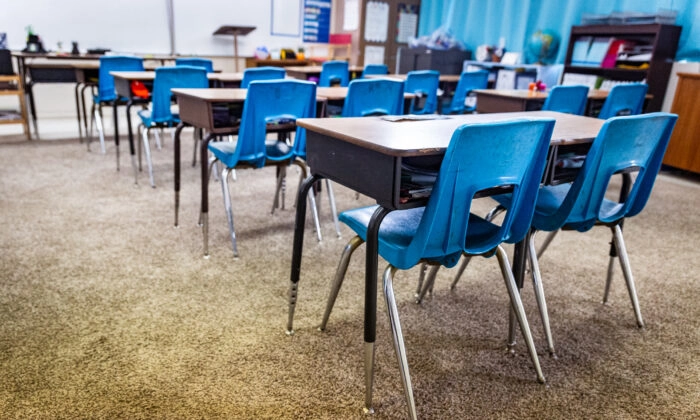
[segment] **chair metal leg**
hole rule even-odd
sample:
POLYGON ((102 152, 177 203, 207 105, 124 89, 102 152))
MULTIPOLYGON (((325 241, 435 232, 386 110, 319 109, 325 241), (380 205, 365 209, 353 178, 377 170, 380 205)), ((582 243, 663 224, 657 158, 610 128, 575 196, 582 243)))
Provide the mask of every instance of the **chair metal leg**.
POLYGON ((417 299, 420 294, 423 287, 424 282, 427 269, 427 263, 423 262, 420 263, 420 264, 418 284, 417 285, 416 291, 413 296, 417 299))
POLYGON ((199 142, 202 141, 202 129, 196 128, 195 128, 193 132, 194 141, 194 145, 192 163, 192 167, 196 167, 196 163, 197 149, 200 147, 199 142))
MULTIPOLYGON (((409 415, 409 419, 417 419, 416 409, 415 404, 407 359, 405 346, 392 284, 393 277, 397 269, 393 266, 389 265, 384 272, 383 279, 383 288, 391 329, 395 352, 399 366, 399 370, 401 377, 409 415)), ((371 399, 365 403, 367 407, 371 407, 371 399)))
POLYGON ((340 238, 341 234, 339 222, 337 212, 336 204, 330 180, 326 179, 326 184, 331 213, 336 231, 338 237, 340 238))
POLYGON ((545 379, 539 363, 539 360, 526 316, 520 297, 519 290, 509 263, 507 255, 504 249, 499 245, 496 250, 496 253, 505 283, 509 294, 512 307, 518 322, 532 362, 536 371, 538 381, 544 383, 545 379))
MULTIPOLYGON (((276 185, 274 197, 272 206, 271 210, 271 214, 274 214, 275 209, 280 208, 280 195, 282 192, 282 204, 284 201, 284 195, 283 191, 285 187, 286 171, 286 165, 278 165, 276 169, 276 185)), ((283 208, 283 203, 281 207, 283 208)))
POLYGON ((104 155, 106 152, 103 122, 102 117, 101 106, 98 106, 94 112, 95 123, 99 136, 101 151, 104 155))
POLYGON ((416 304, 421 304, 422 301, 426 294, 426 293, 430 292, 432 295, 432 291, 437 273, 440 267, 440 264, 430 265, 430 271, 427 276, 425 283, 416 300, 416 304))
POLYGON ((546 303, 542 280, 535 248, 535 240, 536 232, 533 232, 528 243, 529 248, 528 252, 529 256, 530 264, 532 271, 533 284, 536 300, 539 310, 547 342, 550 355, 555 357, 555 352, 546 303))
POLYGON ((148 133, 149 129, 146 127, 144 127, 142 138, 143 142, 143 146, 148 167, 149 177, 150 183, 152 188, 156 188, 155 184, 153 172, 153 165, 151 157, 150 145, 149 144, 148 133))
POLYGON ((540 248, 537 252, 537 258, 541 258, 541 257, 544 253, 556 235, 559 231, 560 230, 556 230, 548 233, 545 239, 540 248))
POLYGON ((162 128, 157 128, 159 129, 154 130, 154 137, 157 149, 160 150, 162 149, 162 146, 160 138, 160 132, 164 131, 163 130, 162 128))
POLYGON ((308 195, 308 197, 310 204, 315 227, 318 241, 321 242, 322 240, 322 236, 320 224, 319 214, 313 189, 312 189, 308 195))
POLYGON ((232 248, 234 256, 234 258, 238 258, 239 256, 234 225, 233 213, 231 201, 230 193, 228 185, 228 177, 230 172, 230 168, 224 168, 221 173, 221 184, 224 202, 224 205, 228 222, 229 232, 232 244, 232 248))
POLYGON ((468 265, 472 257, 469 255, 464 254, 461 262, 457 272, 452 283, 450 287, 451 290, 454 290, 463 273, 468 265))
POLYGON ((606 282, 604 292, 603 300, 603 304, 608 304, 609 293, 612 281, 614 274, 615 261, 615 257, 611 256, 609 260, 607 271, 606 282))
POLYGON ((505 207, 504 207, 499 204, 495 207, 485 216, 485 220, 490 221, 492 221, 496 216, 504 211, 505 211, 505 207))
POLYGON ((333 308, 344 279, 349 263, 351 257, 353 253, 364 241, 359 236, 355 236, 345 245, 332 283, 330 292, 325 311, 321 323, 319 327, 319 331, 325 331, 327 323, 333 308))
POLYGON ((639 305, 636 289, 626 248, 620 225, 616 225, 612 228, 614 236, 615 245, 617 249, 617 253, 626 283, 631 302, 634 310, 638 327, 643 328, 644 324, 639 305))

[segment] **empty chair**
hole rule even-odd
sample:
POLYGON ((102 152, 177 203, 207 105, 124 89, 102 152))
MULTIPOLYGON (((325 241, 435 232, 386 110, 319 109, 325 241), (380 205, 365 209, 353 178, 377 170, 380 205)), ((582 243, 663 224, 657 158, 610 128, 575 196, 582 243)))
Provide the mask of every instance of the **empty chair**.
POLYGON ((439 85, 439 72, 434 70, 419 70, 417 71, 410 71, 407 75, 404 88, 406 93, 410 93, 416 95, 411 104, 409 114, 432 114, 436 112, 438 103, 437 93, 439 85))
POLYGON ((632 115, 637 115, 642 113, 643 106, 646 94, 648 89, 648 85, 643 83, 631 83, 629 84, 622 84, 614 86, 610 91, 599 113, 598 118, 603 119, 607 119, 615 116, 632 115))
POLYGON ((474 112, 476 108, 474 95, 473 103, 467 104, 468 99, 473 89, 486 89, 488 86, 488 78, 489 72, 486 70, 462 72, 461 74, 453 96, 448 106, 443 108, 442 114, 461 114, 474 112))
MULTIPOLYGON (((606 121, 587 154, 584 164, 573 183, 542 187, 537 198, 532 224, 532 230, 551 232, 545 243, 550 243, 553 234, 562 229, 586 232, 596 225, 608 226, 612 231, 615 253, 612 253, 609 261, 603 301, 607 302, 609 289, 613 275, 615 254, 619 259, 638 326, 644 327, 631 268, 622 233, 622 220, 637 215, 643 209, 649 197, 672 131, 677 119, 676 115, 665 113, 652 113, 635 116, 614 117, 606 121), (606 192, 613 177, 620 174, 624 177, 620 200, 606 199, 606 192), (637 173, 633 181, 630 173, 637 173), (624 185, 629 182, 629 189, 624 185)), ((534 240, 534 231, 529 240, 529 260, 531 265, 536 296, 550 352, 555 353, 534 240)), ((511 208, 514 204, 512 195, 495 196, 502 208, 511 208)))
POLYGON ((347 61, 335 60, 331 61, 327 61, 322 64, 322 70, 320 74, 318 85, 322 87, 328 87, 337 85, 343 87, 348 86, 349 80, 349 65, 347 61))
POLYGON ((174 127, 180 122, 178 114, 172 112, 172 97, 171 88, 208 88, 208 81, 204 67, 181 66, 161 67, 156 69, 152 95, 152 100, 150 108, 138 112, 141 121, 143 146, 145 151, 151 186, 155 188, 152 159, 148 137, 149 129, 156 127, 174 127))
MULTIPOLYGON (((268 165, 278 165, 278 184, 287 164, 294 163, 301 167, 304 178, 309 174, 305 162, 297 157, 305 154, 305 130, 297 126, 293 145, 277 140, 268 143, 267 136, 269 125, 274 124, 290 125, 300 118, 314 118, 316 110, 316 85, 311 82, 296 80, 270 80, 253 82, 249 85, 242 116, 237 142, 215 142, 207 145, 213 156, 212 164, 217 161, 224 165, 220 179, 234 256, 238 258, 237 240, 234 225, 233 213, 228 182, 228 176, 233 169, 246 168, 261 168, 268 165)), ((202 221, 204 230, 205 254, 208 255, 208 221, 205 217, 202 221)), ((309 194, 317 231, 320 230, 314 196, 309 194)))
POLYGON ((248 88, 249 84, 253 81, 264 80, 269 80, 284 79, 286 76, 286 71, 282 68, 278 67, 264 66, 265 67, 249 68, 245 69, 243 73, 243 77, 240 86, 242 88, 248 88))
POLYGON ((554 111, 578 115, 584 115, 586 107, 588 94, 589 90, 588 86, 582 85, 560 85, 552 88, 548 94, 547 98, 544 103, 542 110, 554 111))
MULTIPOLYGON (((102 113, 102 106, 106 105, 110 106, 116 103, 126 105, 129 99, 122 97, 118 98, 115 89, 114 78, 109 72, 118 71, 144 71, 143 58, 132 56, 101 56, 99 60, 98 82, 97 91, 93 96, 93 105, 91 111, 91 124, 90 133, 92 133, 92 128, 93 122, 96 127, 99 137, 102 154, 105 154, 104 127, 102 113)), ((90 136, 88 136, 87 146, 89 151, 90 143, 90 136)))
MULTIPOLYGON (((378 254, 389 263, 383 274, 384 290, 394 344, 409 410, 410 418, 417 418, 402 333, 392 283, 396 269, 406 270, 421 262, 450 267, 456 264, 461 254, 490 256, 497 255, 513 309, 518 320, 539 380, 544 381, 517 287, 505 252, 501 246, 503 242, 513 243, 522 239, 529 230, 535 200, 542 175, 554 123, 548 119, 520 119, 495 123, 463 125, 454 132, 441 164, 432 192, 425 207, 389 212, 382 221, 378 234, 378 254), (512 188, 514 200, 513 211, 507 212, 501 226, 491 223, 470 212, 472 201, 493 188, 512 188)), ((370 206, 342 212, 339 219, 357 233, 345 247, 338 266, 320 328, 324 330, 340 289, 352 254, 367 237, 368 223, 378 206, 370 206)))
POLYGON ((201 67, 205 68, 206 72, 210 73, 214 72, 213 64, 212 60, 208 59, 193 57, 183 57, 175 59, 175 66, 181 66, 183 65, 188 66, 201 67))
POLYGON ((380 115, 399 115, 403 114, 404 84, 402 81, 387 79, 358 79, 350 82, 347 95, 345 98, 341 116, 346 117, 360 117, 380 115))
POLYGON ((366 64, 363 70, 362 75, 364 77, 368 75, 386 75, 389 73, 387 65, 383 64, 366 64))

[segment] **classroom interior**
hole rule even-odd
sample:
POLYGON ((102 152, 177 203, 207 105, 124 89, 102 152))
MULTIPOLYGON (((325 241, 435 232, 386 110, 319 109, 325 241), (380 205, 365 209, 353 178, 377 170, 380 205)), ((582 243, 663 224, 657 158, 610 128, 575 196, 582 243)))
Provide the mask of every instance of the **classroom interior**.
MULTIPOLYGON (((382 0, 219 0, 104 3, 38 0, 6 4, 0 23, 0 131, 0 268, 0 418, 227 418, 244 419, 465 418, 695 418, 700 410, 700 257, 700 145, 696 135, 700 117, 700 2, 689 0, 540 1, 382 0), (496 126, 480 142, 500 142, 501 121, 553 119, 537 182, 540 193, 578 185, 586 157, 618 118, 647 117, 668 123, 657 141, 669 145, 648 159, 652 175, 643 183, 647 163, 616 171, 603 201, 643 199, 618 220, 556 227, 552 237, 531 218, 519 238, 504 239, 482 252, 426 257, 390 274, 392 228, 408 241, 420 239, 423 231, 406 228, 439 206, 430 197, 447 173, 442 156, 457 152, 457 131, 484 122, 496 126), (293 111, 264 120, 267 152, 287 156, 278 162, 236 164, 246 121, 255 118, 253 94, 266 83, 246 82, 247 69, 284 69, 282 82, 305 81, 296 94, 275 92, 293 111), (176 122, 152 123, 158 69, 192 58, 211 62, 211 70, 197 69, 207 88, 175 88, 167 102, 176 122), (100 95, 100 56, 138 56, 143 72, 112 72, 116 93, 130 99, 93 108, 100 95), (400 92, 381 92, 365 114, 350 114, 350 85, 382 81, 400 82, 400 92), (639 108, 605 116, 613 87, 644 85, 639 108), (586 87, 578 115, 552 100, 554 87, 586 87), (408 91, 410 73, 436 73, 435 105, 423 88, 408 91), (346 79, 325 79, 323 67, 341 61, 346 79), (480 73, 482 85, 460 91, 463 75, 480 73), (377 104, 397 93, 396 113, 377 104), (309 98, 299 116, 292 115, 300 95, 309 98), (370 75, 369 65, 385 65, 386 74, 370 75), (296 152, 302 126, 307 150, 296 152)), ((487 221, 504 196, 516 196, 513 184, 480 192, 468 211, 487 221)), ((487 173, 485 152, 474 177, 487 173)), ((449 235, 437 249, 447 254, 449 235)))

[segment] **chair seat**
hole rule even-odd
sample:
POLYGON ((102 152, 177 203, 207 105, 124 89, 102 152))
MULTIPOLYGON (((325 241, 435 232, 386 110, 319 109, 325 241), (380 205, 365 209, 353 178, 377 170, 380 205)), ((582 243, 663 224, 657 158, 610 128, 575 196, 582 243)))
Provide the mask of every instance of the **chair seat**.
MULTIPOLYGON (((413 260, 402 260, 406 250, 413 240, 417 233, 417 228, 424 213, 425 207, 393 211, 386 216, 380 225, 379 242, 379 253, 399 269, 409 269, 417 263, 413 260)), ((467 242, 469 246, 469 251, 478 254, 490 251, 492 247, 492 239, 494 234, 500 227, 474 214, 470 214, 467 235, 467 242)), ((352 229, 364 242, 367 238, 367 227, 372 216, 378 206, 375 205, 346 211, 339 215, 339 220, 352 229)), ((431 262, 436 262, 449 267, 455 266, 462 251, 452 255, 445 256, 443 249, 435 249, 426 249, 423 253, 423 260, 431 262)))
MULTIPOLYGON (((235 155, 236 152, 237 142, 215 142, 209 144, 208 148, 216 158, 229 168, 238 165, 244 165, 248 163, 252 164, 259 161, 259 156, 252 159, 241 159, 235 155)), ((290 159, 292 156, 292 148, 284 142, 280 141, 275 141, 266 144, 266 149, 267 159, 274 163, 290 159)))

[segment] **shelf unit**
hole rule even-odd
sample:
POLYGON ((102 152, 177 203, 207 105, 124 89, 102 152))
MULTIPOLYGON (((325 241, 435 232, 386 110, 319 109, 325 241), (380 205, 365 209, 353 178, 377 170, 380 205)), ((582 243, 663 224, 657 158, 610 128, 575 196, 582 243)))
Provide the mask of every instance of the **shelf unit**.
POLYGON ((19 104, 19 108, 17 111, 13 110, 9 111, 5 110, 0 110, 0 124, 22 124, 25 136, 30 140, 30 133, 28 124, 27 111, 24 92, 19 75, 0 75, 0 96, 13 95, 18 97, 19 104))
POLYGON ((649 87, 648 92, 652 96, 648 101, 645 112, 661 111, 667 86, 677 49, 681 30, 681 26, 661 24, 642 24, 638 25, 598 25, 572 26, 565 62, 564 74, 578 74, 591 75, 612 81, 646 81, 649 87), (645 68, 635 69, 619 68, 617 63, 615 67, 602 67, 598 65, 572 65, 572 58, 576 42, 586 37, 599 38, 607 37, 622 40, 630 41, 639 46, 647 46, 652 56, 649 61, 637 62, 637 64, 646 64, 645 68))
POLYGON ((700 103, 696 100, 700 95, 700 73, 678 73, 678 82, 671 110, 672 113, 678 114, 679 117, 671 137, 663 162, 666 165, 700 174, 700 144, 697 140, 697 134, 700 127, 700 103))

